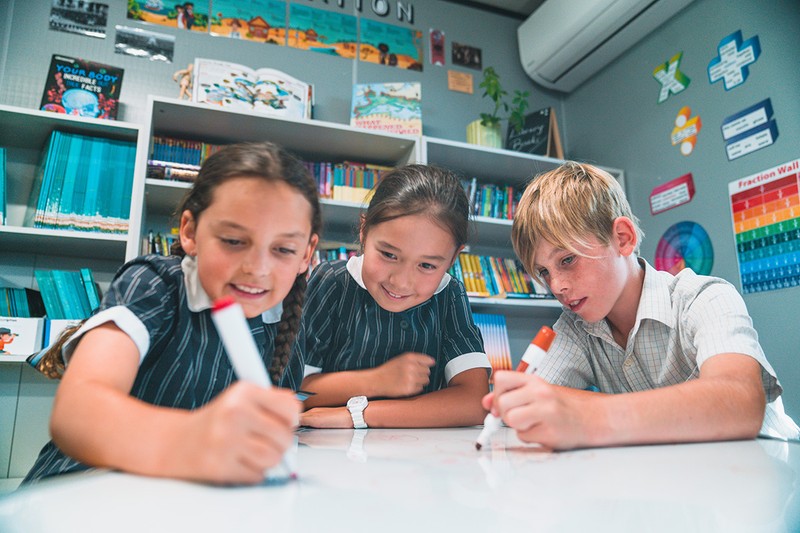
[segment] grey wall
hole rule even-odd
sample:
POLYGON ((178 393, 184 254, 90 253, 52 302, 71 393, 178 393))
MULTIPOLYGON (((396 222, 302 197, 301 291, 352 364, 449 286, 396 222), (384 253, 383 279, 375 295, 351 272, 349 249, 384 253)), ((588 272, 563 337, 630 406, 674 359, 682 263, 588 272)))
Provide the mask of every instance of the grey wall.
MULTIPOLYGON (((569 156, 625 169, 628 195, 647 235, 641 248, 644 257, 653 263, 657 242, 670 225, 686 219, 700 223, 708 232, 714 247, 713 275, 727 279, 741 290, 728 196, 728 182, 800 157, 800 112, 798 55, 800 48, 800 4, 795 0, 772 0, 760 3, 749 0, 697 0, 587 83, 565 98, 566 123, 569 127, 569 156), (723 119, 766 98, 771 98, 780 136, 773 145, 729 162, 726 156, 720 129, 723 119), (740 28, 745 39, 758 35, 762 51, 744 84, 726 92, 721 82, 709 84, 707 72, 708 62, 717 55, 718 41, 740 28), (648 199, 653 187, 691 171, 697 192, 690 203, 651 217, 648 199), (687 89, 658 105, 659 83, 651 76, 654 68, 682 50, 684 55, 679 67, 691 80, 687 89), (689 105, 693 116, 699 114, 703 124, 694 152, 686 157, 670 144, 669 136, 679 108, 689 105)), ((800 298, 799 287, 744 296, 760 336, 760 340, 783 385, 786 408, 795 419, 800 419, 800 326, 797 309, 800 298)))
POLYGON ((422 31, 425 44, 425 66, 421 73, 290 48, 236 40, 126 20, 127 3, 123 0, 105 0, 109 5, 108 35, 105 40, 49 30, 48 22, 51 0, 5 0, 11 13, 9 46, 6 53, 0 49, 0 59, 7 54, 4 76, 0 78, 0 104, 38 108, 51 56, 56 53, 79 57, 124 68, 119 121, 143 122, 147 94, 171 97, 178 95, 178 86, 172 79, 172 74, 200 57, 232 61, 255 68, 266 67, 276 68, 315 86, 316 101, 314 119, 348 124, 353 83, 378 82, 420 81, 422 85, 424 135, 464 141, 466 125, 491 107, 478 87, 481 77, 480 71, 450 65, 451 45, 454 41, 483 49, 483 66, 494 66, 509 92, 518 89, 534 92, 530 101, 532 109, 559 105, 560 95, 535 87, 520 66, 516 35, 519 20, 438 0, 414 0, 405 3, 414 5, 414 23, 398 22, 394 11, 396 3, 389 1, 391 12, 387 17, 377 17, 366 6, 362 12, 355 11, 355 1, 344 1, 345 9, 340 9, 337 2, 318 0, 295 2, 317 8, 346 13, 422 31), (174 63, 166 64, 114 53, 115 25, 140 28, 176 36, 174 63), (446 34, 447 67, 440 67, 429 64, 428 34, 431 27, 441 30, 446 34), (447 86, 447 69, 474 74, 474 95, 448 91, 447 86))

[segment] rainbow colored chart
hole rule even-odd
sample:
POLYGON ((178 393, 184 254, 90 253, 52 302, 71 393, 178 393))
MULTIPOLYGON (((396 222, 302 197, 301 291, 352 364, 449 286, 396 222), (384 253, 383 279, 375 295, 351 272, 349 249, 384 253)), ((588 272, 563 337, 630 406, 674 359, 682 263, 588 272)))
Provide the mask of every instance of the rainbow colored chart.
POLYGON ((798 286, 800 282, 800 196, 798 192, 800 183, 800 160, 795 160, 729 183, 729 190, 737 254, 743 293, 750 293, 798 286))
POLYGON ((676 274, 685 268, 691 268, 696 274, 707 275, 711 272, 713 264, 713 248, 708 235, 704 228, 698 224, 690 221, 683 221, 670 226, 659 241, 655 255, 655 269, 665 271, 676 274))

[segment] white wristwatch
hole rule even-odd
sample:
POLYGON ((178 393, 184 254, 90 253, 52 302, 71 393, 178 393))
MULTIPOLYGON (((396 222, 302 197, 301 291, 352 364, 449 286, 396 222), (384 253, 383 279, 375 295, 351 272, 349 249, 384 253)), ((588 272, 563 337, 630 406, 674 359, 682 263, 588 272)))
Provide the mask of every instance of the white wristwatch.
POLYGON ((347 403, 347 407, 351 415, 353 422, 353 427, 356 429, 366 429, 368 426, 365 421, 363 413, 368 405, 368 400, 366 396, 356 396, 350 398, 347 403))

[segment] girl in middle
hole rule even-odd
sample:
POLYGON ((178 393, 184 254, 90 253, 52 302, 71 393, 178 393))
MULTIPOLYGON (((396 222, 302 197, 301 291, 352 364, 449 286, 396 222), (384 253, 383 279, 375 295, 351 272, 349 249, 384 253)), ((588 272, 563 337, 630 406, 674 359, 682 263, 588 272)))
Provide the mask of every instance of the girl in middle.
POLYGON ((466 426, 480 424, 485 414, 480 398, 488 392, 489 363, 479 330, 474 323, 464 286, 447 273, 466 243, 469 223, 468 199, 458 177, 446 169, 423 165, 409 165, 395 169, 381 179, 360 224, 361 254, 346 261, 323 262, 311 273, 297 346, 305 360, 305 375, 301 388, 316 394, 306 399, 301 425, 320 428, 412 427, 466 426))

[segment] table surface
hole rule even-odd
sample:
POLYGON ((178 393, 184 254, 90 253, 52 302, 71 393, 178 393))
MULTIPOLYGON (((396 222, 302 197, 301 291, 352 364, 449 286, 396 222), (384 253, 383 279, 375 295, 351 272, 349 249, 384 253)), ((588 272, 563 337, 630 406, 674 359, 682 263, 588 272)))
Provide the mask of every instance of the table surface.
POLYGON ((503 427, 495 436, 491 446, 478 453, 473 446, 480 428, 436 429, 303 430, 298 433, 297 481, 252 487, 222 487, 103 471, 65 476, 0 498, 0 531, 34 533, 40 531, 113 532, 208 531, 325 533, 330 531, 429 532, 449 533, 538 531, 623 532, 800 532, 800 443, 768 440, 628 447, 552 452, 519 442, 513 431, 503 427))

